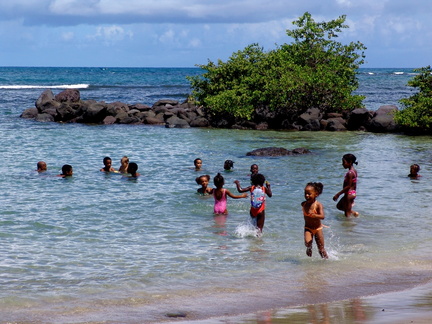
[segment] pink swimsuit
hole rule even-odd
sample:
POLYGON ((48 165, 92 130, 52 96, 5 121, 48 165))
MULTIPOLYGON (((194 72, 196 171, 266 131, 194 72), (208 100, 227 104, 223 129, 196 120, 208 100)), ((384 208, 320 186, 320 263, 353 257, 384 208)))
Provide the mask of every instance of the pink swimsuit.
POLYGON ((214 213, 217 214, 225 214, 227 211, 227 204, 226 189, 222 189, 222 196, 220 200, 217 199, 215 193, 213 194, 215 203, 214 204, 214 213))

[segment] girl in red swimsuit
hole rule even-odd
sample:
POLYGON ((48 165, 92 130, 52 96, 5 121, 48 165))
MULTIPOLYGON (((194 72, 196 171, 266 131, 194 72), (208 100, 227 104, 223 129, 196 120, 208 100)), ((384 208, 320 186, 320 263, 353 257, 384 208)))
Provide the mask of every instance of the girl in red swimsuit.
POLYGON ((304 218, 305 222, 304 237, 306 249, 306 253, 310 258, 312 255, 312 247, 313 239, 314 237, 321 257, 327 259, 328 257, 327 253, 324 247, 324 238, 322 230, 324 228, 320 221, 325 218, 324 214, 324 210, 322 204, 315 199, 322 193, 323 189, 323 184, 318 182, 312 182, 307 184, 304 191, 305 201, 301 203, 304 218))
POLYGON ((265 220, 265 206, 266 194, 268 197, 272 197, 272 192, 269 181, 268 183, 262 174, 259 173, 251 175, 251 179, 252 185, 242 189, 238 180, 233 181, 236 185, 239 192, 251 192, 251 202, 250 215, 254 224, 255 224, 261 234, 262 232, 265 220))
POLYGON ((357 172, 354 167, 354 164, 359 164, 356 161, 356 157, 352 154, 345 154, 342 159, 342 165, 345 169, 349 169, 345 176, 343 184, 343 189, 336 194, 333 198, 334 201, 337 201, 339 197, 343 194, 343 196, 337 204, 337 208, 342 211, 344 211, 345 216, 348 217, 352 215, 355 217, 359 216, 358 212, 352 210, 356 196, 357 172))

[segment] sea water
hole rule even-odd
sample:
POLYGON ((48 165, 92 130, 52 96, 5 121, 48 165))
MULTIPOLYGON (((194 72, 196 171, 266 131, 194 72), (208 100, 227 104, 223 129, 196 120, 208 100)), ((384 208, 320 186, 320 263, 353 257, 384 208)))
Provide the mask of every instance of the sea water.
MULTIPOLYGON (((169 129, 157 126, 133 125, 93 125, 42 123, 19 118, 20 112, 31 106, 45 88, 52 88, 55 94, 65 87, 79 87, 82 99, 151 104, 161 98, 185 100, 190 90, 183 76, 200 73, 197 69, 0 68, 0 169, 1 196, 0 201, 0 322, 50 322, 61 323, 110 321, 124 323, 168 321, 167 314, 184 314, 191 319, 252 312, 279 307, 326 302, 402 289, 427 282, 431 275, 431 211, 432 141, 430 136, 411 137, 398 134, 376 134, 361 132, 300 132, 211 129, 169 129), (273 197, 267 199, 266 218, 263 235, 259 238, 249 224, 249 199, 228 200, 228 217, 213 216, 213 198, 197 195, 195 177, 207 173, 213 178, 219 171, 225 178, 225 188, 236 194, 234 180, 239 180, 244 187, 249 184, 249 168, 255 162, 272 186, 273 197), (329 260, 321 260, 315 245, 312 258, 306 257, 303 239, 304 223, 300 205, 304 198, 304 187, 310 180, 324 183, 324 192, 318 199, 323 204, 326 216, 324 234, 329 260), (358 160, 358 193, 355 208, 361 216, 347 219, 336 207, 332 197, 341 190, 344 174, 341 159, 344 153, 354 153, 358 160), (123 154, 138 164, 141 177, 135 179, 100 172, 103 157, 110 156, 116 169, 123 154), (308 155, 276 157, 250 157, 245 154, 251 150, 271 146, 293 149, 303 147, 313 152, 308 155), (407 176, 411 163, 420 163, 422 178, 411 181, 407 176), (64 179, 57 176, 63 164, 72 164, 74 177, 64 179), (48 171, 42 175, 34 171, 38 160, 47 161, 48 171), (223 172, 223 163, 227 158, 234 161, 234 172, 223 172), (193 168, 193 160, 198 157, 203 159, 203 170, 197 173, 193 168)), ((366 108, 373 110, 384 104, 398 104, 397 100, 413 91, 405 86, 411 70, 375 70, 361 71, 359 93, 366 95, 366 108)))

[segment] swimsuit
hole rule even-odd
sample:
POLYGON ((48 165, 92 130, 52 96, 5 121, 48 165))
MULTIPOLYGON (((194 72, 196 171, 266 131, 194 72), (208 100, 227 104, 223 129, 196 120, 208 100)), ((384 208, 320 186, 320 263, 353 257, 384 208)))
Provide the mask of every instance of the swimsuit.
MULTIPOLYGON (((351 170, 346 173, 345 178, 347 178, 351 171, 354 176, 352 180, 352 183, 356 183, 357 181, 357 176, 355 172, 351 170)), ((347 195, 349 195, 353 197, 354 198, 356 198, 356 190, 354 189, 350 189, 347 193, 347 195)))
POLYGON ((307 227, 303 227, 305 228, 305 232, 308 231, 313 235, 314 235, 319 231, 323 229, 323 226, 318 227, 320 228, 312 229, 307 227))
POLYGON ((221 199, 218 200, 216 197, 216 190, 213 194, 215 203, 214 204, 214 213, 217 214, 225 214, 227 211, 227 204, 226 189, 222 189, 222 195, 221 199))
MULTIPOLYGON (((303 214, 306 217, 310 217, 309 215, 312 213, 317 213, 316 206, 316 202, 315 202, 310 206, 309 211, 309 213, 306 213, 304 206, 302 206, 303 214)), ((312 229, 308 227, 305 226, 305 231, 309 231, 313 236, 319 231, 322 230, 324 225, 319 225, 321 226, 315 229, 312 229)))
POLYGON ((356 195, 356 190, 349 190, 348 193, 348 195, 353 196, 355 199, 356 195))
POLYGON ((250 190, 251 194, 251 207, 250 212, 253 218, 257 217, 259 214, 265 210, 265 194, 266 192, 265 187, 260 187, 252 186, 250 190))

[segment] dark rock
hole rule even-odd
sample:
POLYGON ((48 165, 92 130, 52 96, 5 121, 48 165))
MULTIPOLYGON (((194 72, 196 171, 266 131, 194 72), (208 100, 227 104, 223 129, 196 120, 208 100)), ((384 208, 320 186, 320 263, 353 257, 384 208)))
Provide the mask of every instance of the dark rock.
POLYGON ((141 123, 141 120, 138 118, 134 116, 128 116, 126 117, 118 120, 119 125, 120 124, 137 124, 141 123))
POLYGON ((174 318, 182 318, 187 317, 187 313, 185 312, 179 311, 175 311, 177 312, 170 312, 166 314, 167 317, 174 318))
POLYGON ((38 113, 38 109, 34 107, 35 108, 29 108, 25 110, 24 111, 20 116, 22 118, 31 119, 35 119, 37 117, 38 113))
POLYGON ((41 113, 43 114, 38 114, 35 119, 36 121, 43 122, 54 122, 54 117, 51 115, 47 113, 41 113))
POLYGON ((71 107, 71 106, 64 102, 61 105, 58 109, 57 107, 57 115, 55 116, 55 120, 57 121, 66 122, 73 119, 77 117, 77 110, 71 107))
POLYGON ((284 148, 278 147, 269 147, 265 148, 262 148, 254 150, 245 154, 248 156, 281 156, 292 155, 305 154, 310 153, 310 151, 306 149, 302 148, 298 148, 291 151, 284 148))
POLYGON ((202 117, 197 117, 190 122, 190 126, 193 127, 207 127, 209 126, 209 122, 206 118, 202 117))
POLYGON ((298 155, 307 154, 311 153, 311 151, 305 148, 295 148, 297 149, 293 149, 292 152, 293 155, 298 155))
POLYGON ((367 123, 368 123, 371 116, 368 110, 364 108, 358 108, 353 110, 350 114, 347 125, 347 128, 351 130, 357 130, 359 129, 367 123))
POLYGON ((343 118, 339 117, 340 118, 333 118, 327 119, 327 123, 326 130, 333 131, 346 131, 346 122, 343 118))
POLYGON ((55 100, 61 103, 62 102, 79 102, 80 100, 80 94, 79 90, 75 89, 66 89, 55 96, 55 100))
POLYGON ((153 109, 153 110, 155 113, 156 114, 164 113, 168 111, 168 110, 169 109, 164 106, 155 106, 153 109))
POLYGON ((317 131, 321 129, 320 121, 322 118, 322 114, 318 108, 310 108, 304 113, 300 115, 298 119, 298 123, 302 126, 302 130, 317 131))
POLYGON ((395 123, 393 114, 399 109, 393 105, 384 105, 379 108, 375 113, 373 118, 372 118, 367 126, 366 126, 369 131, 381 133, 392 132, 398 131, 399 129, 398 125, 395 123))
POLYGON ((165 125, 165 121, 155 117, 149 117, 151 116, 147 117, 143 120, 144 125, 145 124, 154 125, 165 125))
POLYGON ((120 124, 122 122, 119 122, 123 119, 130 117, 128 116, 130 115, 126 112, 122 110, 121 110, 114 116, 120 124))
POLYGON ((327 119, 332 118, 343 118, 343 114, 339 113, 328 113, 326 117, 327 119))
POLYGON ((143 104, 135 104, 130 107, 132 109, 136 109, 140 111, 150 111, 152 108, 150 106, 143 104))
POLYGON ((164 100, 160 100, 155 103, 154 102, 153 108, 161 106, 169 105, 172 106, 176 106, 180 103, 179 102, 175 100, 163 99, 164 100))
POLYGON ((46 91, 45 89, 36 101, 35 105, 39 112, 42 112, 44 108, 45 107, 53 104, 55 100, 55 99, 54 95, 50 89, 47 89, 46 91))
POLYGON ((106 113, 107 109, 106 104, 98 103, 94 103, 96 104, 91 104, 87 107, 83 107, 84 109, 83 113, 78 121, 82 123, 101 123, 106 116, 106 113))
POLYGON ((258 124, 257 123, 256 129, 259 130, 267 130, 268 128, 268 124, 266 122, 262 122, 258 124))
POLYGON ((172 116, 166 120, 166 124, 165 127, 168 128, 189 128, 190 126, 188 122, 183 119, 181 119, 176 116, 172 116))
POLYGON ((114 116, 108 116, 104 118, 103 123, 103 124, 108 125, 114 124, 117 120, 114 116))

